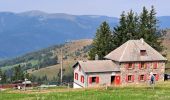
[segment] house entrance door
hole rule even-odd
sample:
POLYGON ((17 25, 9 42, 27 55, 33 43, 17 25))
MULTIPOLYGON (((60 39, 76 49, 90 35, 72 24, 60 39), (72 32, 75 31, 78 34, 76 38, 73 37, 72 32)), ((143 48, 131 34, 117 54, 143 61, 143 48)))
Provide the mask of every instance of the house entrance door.
POLYGON ((114 85, 115 83, 115 76, 111 76, 111 84, 114 85))
POLYGON ((115 85, 120 85, 120 76, 115 76, 115 85))

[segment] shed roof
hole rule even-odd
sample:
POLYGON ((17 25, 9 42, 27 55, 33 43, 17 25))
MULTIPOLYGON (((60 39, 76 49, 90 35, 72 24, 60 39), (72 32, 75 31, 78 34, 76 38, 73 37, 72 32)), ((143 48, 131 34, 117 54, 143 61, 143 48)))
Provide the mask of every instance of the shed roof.
POLYGON ((158 52, 149 45, 142 39, 138 40, 130 40, 123 44, 121 46, 114 50, 104 57, 104 58, 109 59, 115 61, 121 62, 136 61, 164 61, 168 59, 165 58, 158 52), (146 50, 146 54, 145 56, 141 56, 140 54, 140 50, 146 50))
POLYGON ((79 61, 72 67, 74 68, 79 64, 85 73, 88 72, 107 72, 116 71, 120 71, 119 65, 117 65, 110 60, 95 60, 93 61, 79 61))

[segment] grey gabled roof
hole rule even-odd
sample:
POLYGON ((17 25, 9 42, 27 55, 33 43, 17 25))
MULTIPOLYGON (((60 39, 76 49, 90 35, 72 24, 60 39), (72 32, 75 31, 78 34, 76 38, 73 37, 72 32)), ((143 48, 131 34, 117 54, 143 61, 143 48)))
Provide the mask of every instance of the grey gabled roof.
POLYGON ((115 61, 121 62, 136 61, 164 61, 168 59, 165 58, 158 52, 149 45, 142 39, 138 40, 130 40, 123 44, 121 46, 114 50, 104 57, 104 58, 109 59, 115 61), (140 54, 140 50, 146 50, 147 55, 145 56, 141 56, 140 54))
POLYGON ((84 72, 86 73, 87 72, 107 72, 116 71, 120 71, 119 65, 117 65, 110 60, 95 60, 91 61, 79 61, 72 67, 74 68, 79 64, 84 72))

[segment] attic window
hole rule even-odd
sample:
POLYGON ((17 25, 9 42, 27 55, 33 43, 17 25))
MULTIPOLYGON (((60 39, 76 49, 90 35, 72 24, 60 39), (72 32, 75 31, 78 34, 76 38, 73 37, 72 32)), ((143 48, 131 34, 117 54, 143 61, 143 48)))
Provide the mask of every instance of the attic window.
POLYGON ((147 54, 146 50, 140 50, 140 55, 142 56, 146 56, 147 54))

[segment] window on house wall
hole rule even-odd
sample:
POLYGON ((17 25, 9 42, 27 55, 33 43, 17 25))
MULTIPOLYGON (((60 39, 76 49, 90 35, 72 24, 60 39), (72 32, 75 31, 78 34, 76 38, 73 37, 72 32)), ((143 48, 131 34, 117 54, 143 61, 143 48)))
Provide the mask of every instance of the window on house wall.
POLYGON ((89 81, 90 85, 92 83, 99 83, 99 77, 89 77, 89 81))
POLYGON ((132 81, 132 75, 128 75, 128 81, 132 81))
POLYGON ((140 55, 142 56, 146 56, 147 54, 146 50, 140 50, 140 55))
POLYGON ((129 63, 129 69, 133 68, 133 64, 131 63, 129 63))
POLYGON ((96 81, 96 77, 92 77, 92 83, 95 83, 96 81))
POLYGON ((84 77, 85 76, 81 75, 81 82, 84 83, 84 77))
POLYGON ((134 68, 134 64, 132 63, 127 63, 127 67, 126 65, 127 69, 133 69, 134 68))
POLYGON ((78 73, 75 73, 75 79, 78 80, 78 73))
POLYGON ((157 69, 158 65, 158 63, 156 62, 153 63, 153 68, 156 69, 157 69))
POLYGON ((144 69, 145 67, 145 63, 142 62, 141 65, 141 69, 144 69))
POLYGON ((146 75, 142 74, 144 75, 139 75, 139 81, 145 81, 146 79, 146 75))
POLYGON ((128 82, 133 82, 134 80, 134 75, 127 75, 126 80, 128 82))

